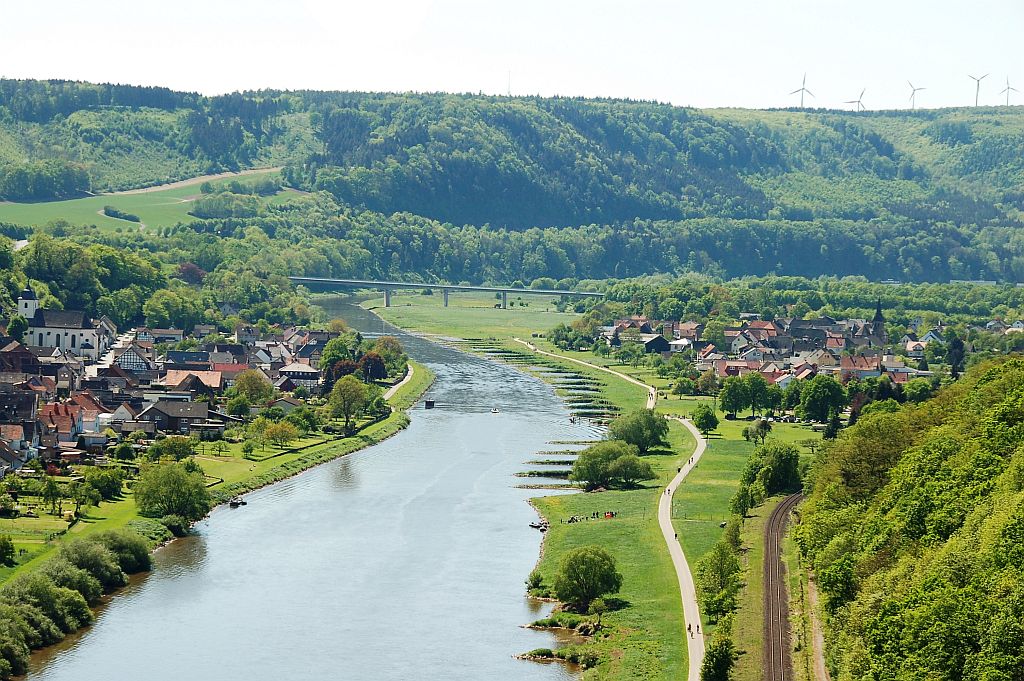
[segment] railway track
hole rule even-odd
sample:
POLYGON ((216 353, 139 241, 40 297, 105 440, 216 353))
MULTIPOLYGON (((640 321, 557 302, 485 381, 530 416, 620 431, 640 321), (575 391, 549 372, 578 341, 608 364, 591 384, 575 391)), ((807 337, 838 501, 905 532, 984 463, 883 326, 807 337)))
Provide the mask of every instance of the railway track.
POLYGON ((764 641, 765 681, 788 681, 793 678, 789 634, 788 609, 788 592, 785 580, 785 571, 781 560, 783 540, 791 512, 804 496, 798 492, 783 499, 770 514, 765 528, 764 581, 764 641))

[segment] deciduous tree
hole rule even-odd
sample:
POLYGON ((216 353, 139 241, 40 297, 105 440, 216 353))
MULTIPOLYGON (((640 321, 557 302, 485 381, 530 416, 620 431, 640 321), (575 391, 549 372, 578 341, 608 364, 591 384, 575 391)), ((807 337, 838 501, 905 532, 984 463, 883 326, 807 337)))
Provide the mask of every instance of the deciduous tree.
POLYGON ((605 550, 596 546, 584 546, 570 551, 563 559, 553 584, 554 591, 558 599, 579 612, 586 612, 591 602, 600 597, 618 592, 622 584, 622 576, 618 571, 613 557, 605 550))

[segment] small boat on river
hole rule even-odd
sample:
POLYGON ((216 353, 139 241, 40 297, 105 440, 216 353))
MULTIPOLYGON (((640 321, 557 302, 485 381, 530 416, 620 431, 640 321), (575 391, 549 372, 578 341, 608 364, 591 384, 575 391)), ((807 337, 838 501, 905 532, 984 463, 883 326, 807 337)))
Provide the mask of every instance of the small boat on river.
POLYGON ((496 408, 492 408, 491 411, 492 415, 493 414, 499 413, 499 410, 496 408))
POLYGON ((233 497, 229 502, 229 506, 232 508, 238 508, 236 507, 247 505, 247 502, 243 498, 239 497, 233 497))

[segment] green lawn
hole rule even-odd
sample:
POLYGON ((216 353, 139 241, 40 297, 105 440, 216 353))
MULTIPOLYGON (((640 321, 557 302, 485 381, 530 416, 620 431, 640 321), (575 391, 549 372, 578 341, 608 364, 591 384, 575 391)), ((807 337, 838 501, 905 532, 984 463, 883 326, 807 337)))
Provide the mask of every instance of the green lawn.
POLYGON ((657 522, 657 507, 664 488, 694 448, 693 438, 683 426, 673 422, 670 432, 670 452, 646 456, 659 478, 636 490, 534 498, 533 502, 552 525, 545 537, 543 556, 538 566, 549 585, 559 563, 568 551, 584 545, 600 545, 612 554, 623 577, 623 588, 617 596, 628 602, 628 607, 605 615, 605 621, 614 632, 608 639, 595 639, 594 645, 608 663, 600 668, 599 678, 618 679, 684 679, 687 671, 686 648, 681 636, 684 626, 680 597, 674 569, 657 522), (594 511, 601 513, 609 510, 618 512, 617 518, 566 524, 560 522, 573 515, 589 516, 594 511))
POLYGON ((392 307, 384 308, 383 297, 365 301, 362 306, 373 310, 388 321, 406 330, 449 337, 470 338, 509 338, 514 336, 529 338, 533 332, 545 332, 561 323, 569 323, 580 316, 574 313, 557 313, 553 304, 555 297, 536 295, 523 296, 521 301, 529 305, 524 307, 513 296, 509 296, 510 307, 506 309, 494 308, 494 304, 500 302, 491 295, 471 292, 454 292, 450 294, 448 309, 443 306, 443 297, 438 290, 434 295, 426 296, 411 292, 396 293, 392 297, 392 307))
MULTIPOLYGON (((200 195, 199 184, 177 188, 133 194, 122 193, 59 201, 32 203, 0 202, 0 221, 31 226, 39 226, 58 220, 63 220, 76 225, 95 226, 103 232, 132 231, 140 228, 139 223, 111 218, 102 214, 104 206, 110 205, 126 213, 137 215, 148 228, 152 228, 190 222, 196 219, 188 214, 194 199, 200 195)), ((243 181, 252 180, 273 172, 254 173, 238 180, 243 181)), ((285 191, 269 200, 280 201, 292 196, 285 191)), ((212 181, 215 186, 225 184, 235 178, 212 181)))
POLYGON ((764 674, 763 641, 764 606, 763 569, 764 545, 763 537, 767 518, 782 497, 774 497, 749 512, 741 531, 741 562, 744 578, 744 583, 739 595, 733 626, 733 641, 736 649, 737 659, 730 677, 734 681, 762 681, 764 674))

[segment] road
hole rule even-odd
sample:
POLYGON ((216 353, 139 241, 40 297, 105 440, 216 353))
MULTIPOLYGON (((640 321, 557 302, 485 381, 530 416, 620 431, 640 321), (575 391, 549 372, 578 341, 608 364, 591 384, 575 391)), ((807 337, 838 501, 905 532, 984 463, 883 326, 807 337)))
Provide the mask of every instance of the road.
POLYGON ((765 681, 786 681, 793 678, 789 630, 789 605, 785 571, 782 561, 782 545, 791 512, 804 496, 799 493, 784 498, 771 513, 765 526, 764 581, 764 643, 765 681))

